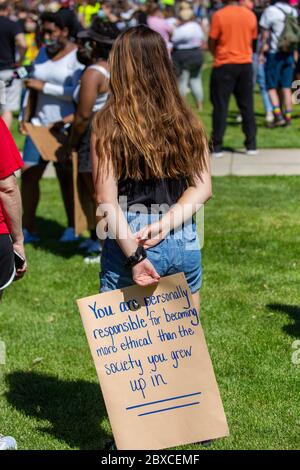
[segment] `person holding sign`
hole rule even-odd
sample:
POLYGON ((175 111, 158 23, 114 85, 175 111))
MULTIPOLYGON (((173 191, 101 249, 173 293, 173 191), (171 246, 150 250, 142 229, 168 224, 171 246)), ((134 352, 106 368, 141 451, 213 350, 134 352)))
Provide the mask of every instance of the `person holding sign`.
MULTIPOLYGON (((30 96, 36 96, 35 104, 30 121, 36 127, 48 127, 54 124, 63 126, 68 125, 75 110, 73 96, 80 79, 84 67, 77 59, 77 47, 70 39, 70 31, 64 23, 62 15, 58 12, 54 13, 45 12, 41 17, 41 36, 44 44, 34 62, 32 76, 25 80, 26 89, 30 91, 30 96)), ((27 134, 25 142, 23 157, 25 165, 22 175, 22 190, 24 239, 25 243, 33 243, 39 241, 36 229, 36 212, 40 196, 39 184, 48 162, 44 160, 31 138, 27 134)), ((74 227, 73 186, 72 163, 67 159, 54 163, 61 190, 68 222, 68 226, 59 240, 65 242, 77 240, 74 227)), ((22 132, 26 133, 23 120, 26 116, 22 116, 21 127, 22 132)))
POLYGON ((162 276, 184 272, 198 310, 200 306, 198 292, 201 285, 201 258, 199 242, 193 217, 197 211, 211 196, 211 179, 207 138, 201 122, 196 118, 180 96, 172 66, 165 43, 159 34, 143 25, 128 29, 117 38, 110 56, 110 94, 106 105, 94 118, 91 144, 94 183, 97 201, 102 218, 98 225, 98 237, 105 226, 109 235, 104 242, 101 263, 101 292, 125 287, 135 283, 140 286, 154 286, 162 276))

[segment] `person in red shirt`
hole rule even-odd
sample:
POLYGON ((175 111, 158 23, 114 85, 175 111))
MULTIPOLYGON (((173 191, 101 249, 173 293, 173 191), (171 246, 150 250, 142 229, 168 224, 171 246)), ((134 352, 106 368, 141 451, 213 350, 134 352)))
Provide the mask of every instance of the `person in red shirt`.
POLYGON ((18 253, 25 259, 22 228, 22 206, 20 193, 14 173, 23 166, 23 162, 15 143, 4 121, 0 117, 0 300, 3 291, 14 279, 22 277, 26 271, 27 268, 26 261, 22 268, 16 271, 15 265, 14 250, 18 253))

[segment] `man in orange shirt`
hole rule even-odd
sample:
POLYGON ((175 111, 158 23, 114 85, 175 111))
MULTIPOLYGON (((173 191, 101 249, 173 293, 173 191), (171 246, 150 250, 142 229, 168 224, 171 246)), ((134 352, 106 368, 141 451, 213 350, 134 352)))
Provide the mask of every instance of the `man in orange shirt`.
POLYGON ((214 64, 211 78, 210 89, 211 100, 213 107, 213 117, 212 146, 213 154, 217 157, 223 156, 222 151, 223 137, 225 132, 227 115, 230 96, 234 94, 242 116, 242 127, 246 137, 245 142, 246 150, 248 155, 256 155, 256 126, 253 105, 252 43, 257 38, 257 20, 254 14, 250 9, 240 5, 236 2, 228 0, 225 7, 213 13, 209 38, 209 48, 214 57, 214 64))

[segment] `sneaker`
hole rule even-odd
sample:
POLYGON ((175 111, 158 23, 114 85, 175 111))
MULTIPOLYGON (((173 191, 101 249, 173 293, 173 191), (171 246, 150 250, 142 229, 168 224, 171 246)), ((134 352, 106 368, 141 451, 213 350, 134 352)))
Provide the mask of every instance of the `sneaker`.
POLYGON ((24 244, 34 243, 40 241, 40 238, 35 234, 31 234, 25 227, 23 230, 24 244))
POLYGON ((17 445, 16 441, 13 437, 0 435, 0 450, 15 450, 17 449, 17 445))
POLYGON ((274 121, 273 122, 274 127, 282 127, 286 126, 286 122, 284 118, 283 117, 277 118, 275 117, 274 121))
POLYGON ((100 262, 101 257, 101 253, 100 250, 97 254, 93 254, 89 255, 84 258, 84 263, 87 264, 99 264, 100 262))
POLYGON ((254 149, 251 150, 251 149, 247 150, 246 149, 246 154, 249 156, 254 156, 258 155, 258 150, 254 149))
POLYGON ((265 122, 268 124, 272 124, 274 121, 274 115, 272 111, 268 111, 266 114, 265 118, 265 122))
POLYGON ((59 240, 61 242, 71 242, 78 241, 80 236, 76 235, 75 230, 73 227, 69 227, 67 228, 66 228, 61 237, 59 240))
POLYGON ((101 253, 101 246, 99 241, 97 240, 91 240, 91 242, 88 247, 86 251, 86 254, 89 255, 95 253, 101 253))
POLYGON ((221 151, 217 152, 212 152, 212 157, 217 158, 222 158, 224 155, 225 154, 221 151))

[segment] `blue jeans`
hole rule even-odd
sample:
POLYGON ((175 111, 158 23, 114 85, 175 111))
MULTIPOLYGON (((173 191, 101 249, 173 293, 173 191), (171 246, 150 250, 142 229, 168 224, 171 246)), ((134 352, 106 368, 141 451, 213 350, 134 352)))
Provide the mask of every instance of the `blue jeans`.
MULTIPOLYGON (((184 272, 188 283, 192 293, 197 292, 201 288, 202 275, 200 246, 194 222, 191 221, 182 228, 170 233, 168 237, 155 246, 147 250, 147 257, 161 277, 181 272, 184 272)), ((130 268, 125 267, 126 257, 115 240, 107 238, 104 243, 101 259, 100 288, 100 292, 104 292, 129 286, 134 284, 132 277, 132 272, 130 268)), ((128 222, 132 232, 136 232, 146 225, 159 220, 159 214, 136 214, 130 212, 126 214, 128 222)))
POLYGON ((39 152, 34 144, 32 140, 29 136, 26 136, 24 147, 23 155, 23 159, 26 164, 31 167, 34 166, 44 164, 48 163, 44 161, 40 155, 39 152))
POLYGON ((270 100, 266 86, 265 68, 265 64, 258 63, 258 54, 254 52, 253 57, 254 81, 254 86, 258 84, 263 102, 265 112, 272 112, 273 110, 272 104, 270 100))

